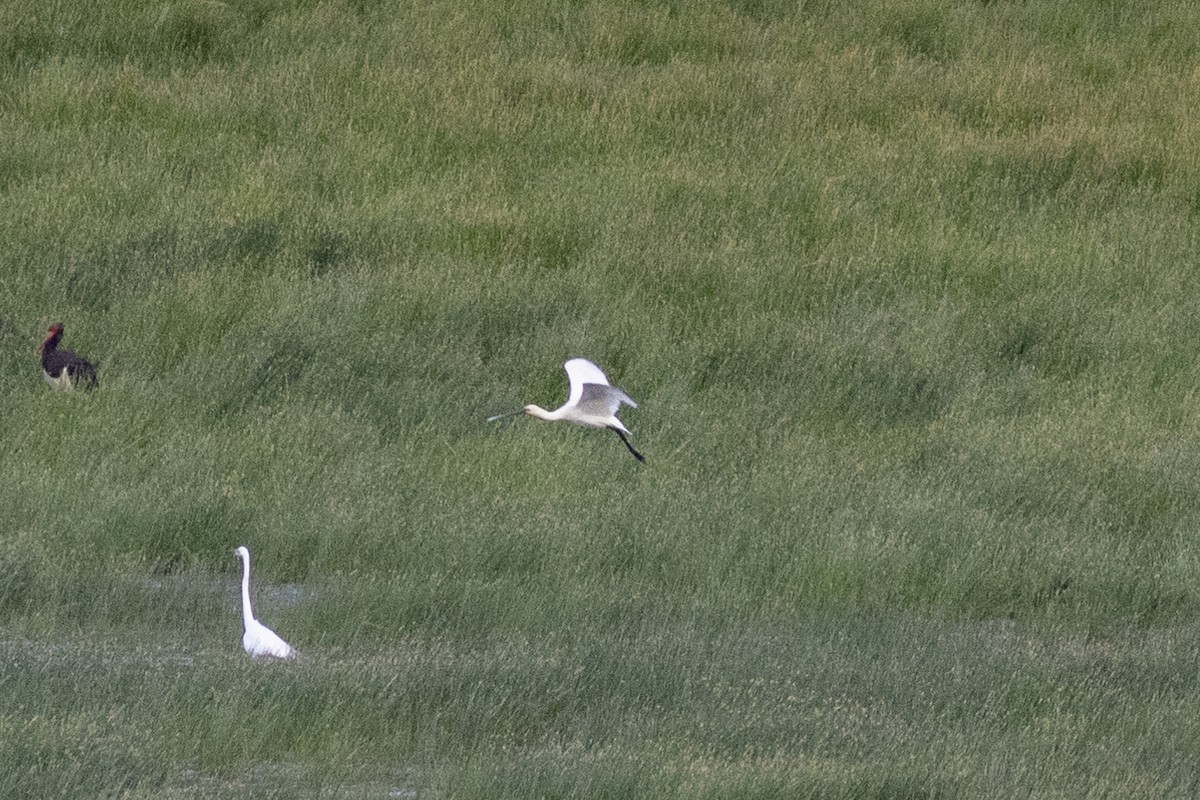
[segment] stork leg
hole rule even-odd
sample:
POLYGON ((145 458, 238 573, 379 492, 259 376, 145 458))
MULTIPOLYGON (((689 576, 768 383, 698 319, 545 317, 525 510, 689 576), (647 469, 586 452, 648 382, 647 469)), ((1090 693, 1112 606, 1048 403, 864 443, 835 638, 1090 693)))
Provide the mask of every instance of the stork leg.
POLYGON ((640 462, 645 463, 645 457, 636 450, 631 444, 623 432, 616 428, 609 428, 616 433, 632 455, 640 462))

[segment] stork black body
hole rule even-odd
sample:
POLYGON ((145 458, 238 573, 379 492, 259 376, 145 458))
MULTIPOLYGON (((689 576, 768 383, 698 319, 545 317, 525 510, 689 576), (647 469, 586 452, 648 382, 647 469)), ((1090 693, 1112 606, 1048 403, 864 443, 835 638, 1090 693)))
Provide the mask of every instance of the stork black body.
POLYGON ((48 330, 47 335, 39 349, 45 380, 53 387, 68 391, 81 382, 86 390, 98 388, 97 370, 95 365, 70 350, 58 348, 64 332, 63 323, 53 323, 48 330))

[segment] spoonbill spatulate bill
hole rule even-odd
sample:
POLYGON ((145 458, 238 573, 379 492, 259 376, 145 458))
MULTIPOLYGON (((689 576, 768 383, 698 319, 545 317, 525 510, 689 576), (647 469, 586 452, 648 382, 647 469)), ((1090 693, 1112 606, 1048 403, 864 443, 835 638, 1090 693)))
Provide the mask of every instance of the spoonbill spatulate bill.
POLYGON ((295 650, 271 629, 261 623, 254 617, 251 604, 249 588, 251 566, 249 549, 244 546, 239 546, 234 551, 242 563, 243 571, 241 589, 244 632, 242 641, 244 650, 254 658, 266 656, 283 659, 293 658, 295 650))
MULTIPOLYGON (((622 404, 636 408, 637 404, 621 389, 611 385, 602 370, 592 362, 582 358, 573 358, 564 363, 569 383, 569 395, 566 403, 558 408, 550 411, 533 404, 524 406, 523 413, 548 421, 565 421, 591 428, 607 428, 615 432, 632 455, 640 462, 645 462, 645 457, 634 448, 627 437, 631 433, 615 415, 622 404)), ((488 421, 492 421, 523 412, 490 417, 488 421)))

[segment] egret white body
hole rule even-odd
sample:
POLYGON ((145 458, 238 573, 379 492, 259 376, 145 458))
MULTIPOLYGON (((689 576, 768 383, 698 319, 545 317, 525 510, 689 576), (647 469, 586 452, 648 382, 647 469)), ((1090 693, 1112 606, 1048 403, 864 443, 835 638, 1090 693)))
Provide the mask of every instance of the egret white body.
POLYGON ((261 623, 254 617, 251 604, 249 588, 251 567, 249 550, 244 546, 238 546, 234 552, 242 562, 243 570, 241 589, 244 632, 242 641, 244 650, 253 657, 271 656, 276 658, 287 659, 295 655, 294 649, 271 629, 261 623))
POLYGON ((566 403, 552 412, 533 404, 524 407, 524 413, 548 421, 566 421, 589 428, 607 428, 615 432, 633 456, 641 462, 646 460, 631 444, 626 436, 631 433, 615 415, 622 404, 637 408, 637 404, 621 389, 611 385, 602 370, 592 362, 582 358, 573 358, 564 363, 569 383, 569 395, 566 403))

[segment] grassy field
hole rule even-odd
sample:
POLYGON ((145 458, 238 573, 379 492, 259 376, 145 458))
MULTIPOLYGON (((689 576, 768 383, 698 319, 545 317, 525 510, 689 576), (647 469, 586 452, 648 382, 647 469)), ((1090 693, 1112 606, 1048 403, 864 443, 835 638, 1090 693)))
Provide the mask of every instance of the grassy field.
POLYGON ((488 2, 0 0, 0 731, 0 797, 799 798, 1195 797, 1200 790, 1200 474, 1199 351, 1200 94, 1200 6, 1190 3, 820 0, 516 0, 488 2), (564 359, 590 357, 640 403, 621 414, 648 463, 638 465, 611 434, 523 419, 489 426, 487 416, 565 398, 564 359), (256 610, 303 654, 292 664, 251 663, 241 649, 236 544, 254 551, 256 610), (100 363, 98 392, 51 393, 33 352, 51 321, 66 323, 65 345, 100 363))

